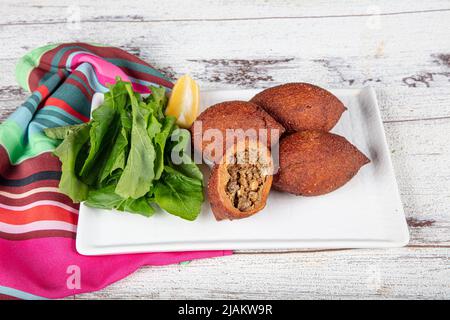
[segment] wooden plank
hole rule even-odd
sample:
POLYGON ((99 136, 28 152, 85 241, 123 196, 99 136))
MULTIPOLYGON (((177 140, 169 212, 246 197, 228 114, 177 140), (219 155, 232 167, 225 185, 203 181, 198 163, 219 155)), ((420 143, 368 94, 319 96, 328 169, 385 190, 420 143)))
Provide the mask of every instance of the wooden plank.
POLYGON ((448 256, 448 249, 424 249, 410 248, 408 249, 376 250, 347 250, 324 252, 269 254, 237 254, 232 256, 191 262, 187 265, 177 265, 162 267, 146 267, 127 278, 95 294, 76 295, 76 299, 89 299, 93 298, 110 299, 313 299, 317 298, 326 299, 346 298, 351 299, 381 298, 400 299, 450 299, 450 272, 448 256))
POLYGON ((337 17, 357 15, 366 16, 375 14, 388 15, 398 15, 410 12, 433 12, 450 8, 448 1, 440 0, 421 2, 414 2, 403 0, 394 2, 386 0, 376 2, 352 0, 338 6, 329 5, 327 0, 309 1, 277 1, 263 2, 255 0, 249 1, 230 0, 225 2, 209 0, 190 0, 188 6, 184 0, 168 1, 144 1, 134 0, 128 1, 126 6, 114 4, 114 2, 106 0, 92 1, 86 0, 74 2, 69 0, 55 2, 50 0, 29 2, 25 0, 10 2, 3 1, 0 6, 6 14, 2 18, 2 24, 51 24, 64 23, 79 12, 82 21, 107 22, 115 21, 126 22, 175 21, 197 21, 253 19, 314 19, 326 17, 337 17))
MULTIPOLYGON (((379 26, 374 28, 366 16, 355 16, 316 19, 313 23, 308 19, 267 20, 263 22, 256 20, 220 21, 153 22, 82 22, 80 30, 71 30, 64 26, 56 27, 52 24, 42 25, 37 28, 30 25, 3 25, 0 39, 7 47, 0 52, 0 60, 15 60, 30 49, 47 43, 79 40, 108 43, 122 47, 161 68, 169 74, 177 75, 188 72, 201 81, 202 86, 217 87, 260 87, 299 79, 333 87, 358 87, 369 84, 379 87, 393 86, 418 87, 448 87, 450 74, 449 63, 450 42, 446 41, 450 27, 450 10, 429 13, 381 16, 379 26), (23 34, 21 42, 16 41, 16 34, 23 34)), ((0 70, 6 85, 14 85, 13 63, 1 63, 0 70)))
POLYGON ((450 133, 450 119, 435 120, 394 122, 388 122, 384 124, 398 183, 401 196, 410 229, 411 237, 410 245, 450 245, 450 239, 450 192, 450 166, 450 147, 445 138, 445 132, 450 133))

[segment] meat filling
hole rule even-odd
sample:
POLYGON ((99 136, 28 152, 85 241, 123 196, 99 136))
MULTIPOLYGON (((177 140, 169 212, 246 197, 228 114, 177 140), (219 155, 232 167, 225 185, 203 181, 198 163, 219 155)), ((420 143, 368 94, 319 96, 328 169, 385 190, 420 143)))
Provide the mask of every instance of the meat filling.
POLYGON ((248 211, 254 208, 256 203, 261 200, 261 193, 266 177, 263 173, 262 166, 257 160, 255 163, 250 163, 245 163, 230 164, 227 168, 230 178, 226 187, 226 194, 230 199, 234 207, 242 211, 248 211))

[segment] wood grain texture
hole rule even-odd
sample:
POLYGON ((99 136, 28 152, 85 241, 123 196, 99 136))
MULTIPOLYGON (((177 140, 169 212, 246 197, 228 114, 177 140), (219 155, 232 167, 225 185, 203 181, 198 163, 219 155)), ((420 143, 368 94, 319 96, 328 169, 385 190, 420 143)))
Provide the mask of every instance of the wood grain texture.
POLYGON ((239 253, 233 256, 191 262, 187 265, 178 265, 163 267, 148 267, 98 293, 79 295, 77 299, 101 298, 106 299, 169 299, 173 298, 198 299, 206 298, 213 299, 327 299, 393 298, 398 299, 421 298, 425 299, 448 298, 450 294, 450 272, 447 249, 423 249, 410 248, 406 249, 376 250, 338 250, 325 252, 265 254, 239 253))
MULTIPOLYGON (((449 67, 442 58, 450 52, 450 43, 446 40, 450 22, 450 11, 442 3, 437 11, 428 12, 429 4, 425 8, 418 4, 413 13, 405 14, 369 16, 364 13, 370 9, 371 5, 359 6, 359 13, 341 16, 329 8, 334 6, 319 6, 310 15, 321 13, 321 17, 312 19, 222 20, 192 20, 122 21, 96 20, 88 17, 101 12, 96 5, 91 9, 80 6, 80 23, 74 26, 66 23, 33 25, 9 22, 1 26, 0 40, 8 45, 8 50, 0 51, 0 60, 8 62, 0 64, 0 71, 7 84, 14 85, 13 70, 14 61, 30 49, 47 43, 79 40, 108 43, 119 46, 141 57, 175 76, 188 72, 201 81, 202 86, 215 87, 261 87, 298 79, 300 74, 303 80, 333 87, 358 87, 368 84, 376 86, 447 87, 449 67), (16 39, 18 34, 22 35, 20 43, 16 39)), ((42 16, 36 14, 34 19, 45 19, 45 15, 51 13, 55 18, 68 19, 65 6, 59 7, 44 7, 42 16), (48 8, 50 13, 44 13, 48 8)), ((137 12, 158 12, 149 3, 147 9, 133 9, 137 12)), ((3 12, 15 11, 17 6, 6 3, 3 12)), ((386 3, 375 7, 381 12, 391 7, 386 3)), ((225 14, 232 6, 213 10, 225 14)), ((301 14, 303 5, 291 11, 301 14)), ((190 16, 196 10, 185 10, 190 16)), ((198 15, 205 15, 199 7, 198 15)), ((112 6, 103 2, 103 8, 112 6)), ((31 8, 23 12, 34 12, 31 8)), ((296 6, 291 2, 288 7, 296 6)), ((17 14, 16 19, 23 18, 17 14)))
POLYGON ((2 25, 13 24, 55 24, 67 22, 67 16, 74 13, 74 8, 79 8, 83 21, 108 22, 163 22, 240 20, 301 19, 320 19, 326 17, 336 18, 354 16, 369 16, 374 14, 389 15, 399 15, 413 13, 434 12, 448 10, 449 6, 448 1, 444 0, 412 3, 407 0, 400 0, 393 2, 388 0, 376 1, 365 1, 351 0, 334 7, 327 0, 305 1, 292 0, 260 1, 249 1, 243 2, 239 0, 216 1, 212 0, 191 0, 188 7, 185 0, 166 1, 164 2, 131 0, 127 2, 127 6, 119 5, 124 3, 116 0, 112 1, 102 0, 93 2, 88 0, 77 1, 63 0, 56 3, 50 0, 36 1, 17 0, 17 1, 2 2, 2 6, 9 9, 9 14, 2 18, 2 25))
POLYGON ((187 72, 198 80, 202 88, 244 88, 267 87, 290 81, 306 81, 333 88, 350 88, 371 85, 376 91, 411 235, 410 247, 390 250, 339 250, 304 252, 240 252, 234 256, 193 262, 187 265, 143 268, 128 278, 97 293, 78 295, 76 299, 97 298, 412 298, 450 298, 449 250, 450 246, 450 117, 450 42, 447 37, 450 26, 450 1, 348 1, 343 5, 333 5, 324 0, 316 1, 190 1, 188 6, 182 1, 132 1, 123 6, 109 0, 79 1, 75 6, 73 1, 19 1, 0 2, 0 40, 4 48, 0 52, 0 121, 4 120, 28 95, 16 85, 13 68, 18 58, 34 47, 56 42, 89 41, 116 45, 155 65, 173 79, 187 72))

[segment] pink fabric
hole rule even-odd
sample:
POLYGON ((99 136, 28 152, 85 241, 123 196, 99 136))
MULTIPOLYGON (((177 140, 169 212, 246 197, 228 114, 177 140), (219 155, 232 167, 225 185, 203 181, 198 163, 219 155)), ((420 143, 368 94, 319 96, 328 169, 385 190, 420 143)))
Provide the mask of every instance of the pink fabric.
POLYGON ((94 67, 97 78, 100 83, 105 87, 109 84, 115 83, 115 78, 118 76, 124 81, 132 82, 133 89, 137 92, 142 93, 149 93, 150 91, 147 86, 142 85, 133 81, 131 81, 127 74, 123 72, 120 68, 109 62, 103 59, 92 54, 84 53, 83 54, 79 53, 73 59, 71 63, 71 68, 75 69, 81 64, 86 62, 90 64, 94 67))
POLYGON ((84 257, 76 253, 73 240, 68 238, 40 238, 42 239, 25 240, 12 242, 7 240, 0 239, 0 283, 5 286, 30 293, 39 296, 50 298, 58 298, 97 290, 123 278, 136 270, 142 265, 152 265, 159 266, 189 260, 228 255, 233 251, 211 251, 164 253, 152 253, 128 255, 93 257, 84 257), (80 288, 70 288, 74 268, 79 268, 80 282, 80 288), (19 252, 36 252, 36 255, 20 255, 19 252), (50 255, 53 259, 47 259, 50 255), (14 266, 13 269, 7 266, 14 266))

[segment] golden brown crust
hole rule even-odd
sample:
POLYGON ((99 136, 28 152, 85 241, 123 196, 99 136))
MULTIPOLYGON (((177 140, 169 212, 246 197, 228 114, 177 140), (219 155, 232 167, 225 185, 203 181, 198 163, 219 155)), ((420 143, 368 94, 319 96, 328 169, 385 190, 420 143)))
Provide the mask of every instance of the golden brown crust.
POLYGON ((279 155, 280 163, 280 167, 274 178, 273 184, 275 189, 299 195, 310 196, 325 194, 335 190, 342 186, 354 176, 362 166, 370 162, 368 158, 342 136, 322 131, 302 131, 291 134, 280 141, 279 155))
MULTIPOLYGON (((227 170, 227 162, 222 162, 224 163, 216 164, 213 168, 208 183, 207 193, 211 208, 217 221, 227 219, 232 220, 245 218, 253 215, 262 210, 265 206, 272 185, 273 175, 267 175, 261 192, 261 197, 257 204, 253 209, 246 211, 241 211, 235 207, 233 205, 230 199, 227 195, 225 189, 230 177, 227 170)), ((272 169, 272 159, 269 151, 266 149, 267 160, 270 167, 270 172, 272 169)), ((266 148, 263 144, 258 143, 258 148, 266 148)), ((234 146, 227 150, 227 155, 231 152, 234 146)))
POLYGON ((326 90, 317 86, 306 83, 289 83, 270 88, 263 91, 254 96, 250 101, 260 106, 279 122, 289 132, 304 130, 319 130, 328 131, 332 129, 338 121, 346 108, 338 98, 326 90))
MULTIPOLYGON (((258 134, 258 129, 267 129, 267 141, 262 141, 270 145, 279 141, 271 141, 272 130, 278 130, 278 137, 282 135, 285 131, 284 127, 275 120, 266 112, 255 104, 244 101, 228 101, 213 105, 200 114, 190 129, 194 146, 197 152, 202 152, 208 145, 216 143, 207 139, 201 139, 207 129, 216 129, 220 131, 225 139, 225 134, 227 129, 243 129, 241 130, 255 129, 258 134), (201 122, 202 127, 201 131, 193 129, 201 122)), ((223 140, 223 144, 222 153, 231 145, 227 145, 223 140)))

